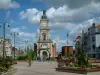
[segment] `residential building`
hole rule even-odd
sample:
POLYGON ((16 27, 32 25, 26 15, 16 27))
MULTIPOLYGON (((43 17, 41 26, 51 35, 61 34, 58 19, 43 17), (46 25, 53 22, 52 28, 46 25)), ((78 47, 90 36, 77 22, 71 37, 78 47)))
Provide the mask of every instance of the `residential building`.
MULTIPOLYGON (((11 40, 9 39, 5 39, 5 52, 4 50, 5 54, 4 52, 5 56, 7 56, 11 57, 12 55, 12 47, 11 40)), ((0 38, 0 56, 3 56, 3 38, 0 38)))
POLYGON ((94 22, 90 28, 88 28, 88 31, 84 33, 80 39, 76 42, 76 54, 78 50, 79 49, 83 49, 84 53, 88 55, 86 56, 88 56, 92 58, 100 58, 100 25, 96 26, 94 22), (77 48, 78 48, 78 49, 77 50, 77 48))
POLYGON ((73 54, 73 46, 63 46, 62 49, 62 53, 61 51, 62 55, 63 56, 69 56, 67 55, 73 54))

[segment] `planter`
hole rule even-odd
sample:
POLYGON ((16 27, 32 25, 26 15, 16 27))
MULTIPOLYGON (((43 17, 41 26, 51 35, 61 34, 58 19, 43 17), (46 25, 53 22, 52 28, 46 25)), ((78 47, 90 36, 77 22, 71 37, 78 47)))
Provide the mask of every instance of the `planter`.
POLYGON ((93 69, 89 68, 88 69, 82 68, 69 67, 60 67, 56 68, 56 71, 68 72, 72 73, 85 74, 89 73, 90 72, 100 72, 100 69, 96 68, 93 69))
POLYGON ((96 66, 96 68, 100 69, 100 66, 96 66))
POLYGON ((85 70, 81 70, 76 68, 70 67, 66 68, 68 67, 59 67, 61 68, 56 68, 56 71, 67 72, 72 73, 85 74, 88 72, 85 70))

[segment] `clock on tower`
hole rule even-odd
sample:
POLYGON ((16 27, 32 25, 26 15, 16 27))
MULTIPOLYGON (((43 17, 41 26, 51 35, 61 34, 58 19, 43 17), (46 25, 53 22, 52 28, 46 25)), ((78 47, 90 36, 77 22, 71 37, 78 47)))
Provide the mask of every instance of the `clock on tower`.
POLYGON ((50 31, 48 24, 48 18, 47 18, 45 10, 44 9, 43 14, 41 17, 40 22, 40 30, 39 39, 37 43, 38 44, 37 51, 38 54, 36 55, 40 55, 38 56, 42 59, 43 57, 43 60, 47 60, 46 59, 53 56, 53 53, 51 53, 52 51, 52 40, 50 38, 49 33, 49 29, 50 31))

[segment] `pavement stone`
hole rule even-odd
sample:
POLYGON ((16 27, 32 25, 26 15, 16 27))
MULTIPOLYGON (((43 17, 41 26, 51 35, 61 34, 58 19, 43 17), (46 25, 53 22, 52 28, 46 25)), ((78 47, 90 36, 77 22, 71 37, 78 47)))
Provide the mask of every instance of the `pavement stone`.
MULTIPOLYGON (((13 66, 13 67, 17 68, 17 72, 13 75, 85 75, 87 74, 78 74, 74 73, 62 72, 55 71, 55 67, 57 67, 57 62, 50 62, 52 63, 48 62, 40 62, 34 61, 33 60, 32 65, 31 67, 28 67, 28 62, 18 62, 18 64, 13 66)), ((88 73, 87 75, 100 75, 100 72, 96 72, 94 73, 88 73)))

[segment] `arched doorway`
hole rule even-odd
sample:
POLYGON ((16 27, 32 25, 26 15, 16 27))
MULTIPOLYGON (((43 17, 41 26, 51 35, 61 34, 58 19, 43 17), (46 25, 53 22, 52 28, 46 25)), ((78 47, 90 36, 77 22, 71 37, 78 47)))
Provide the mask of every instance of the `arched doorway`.
POLYGON ((43 54, 43 60, 46 60, 47 59, 47 55, 48 56, 46 51, 43 51, 42 56, 43 54))

